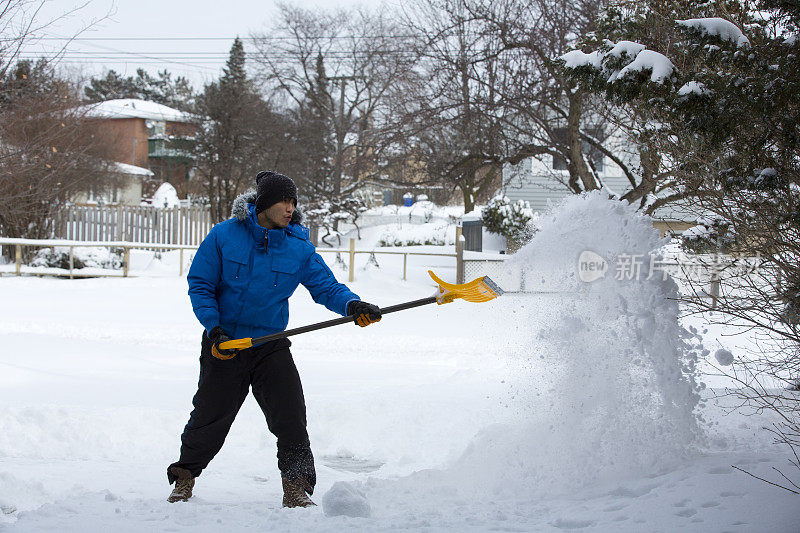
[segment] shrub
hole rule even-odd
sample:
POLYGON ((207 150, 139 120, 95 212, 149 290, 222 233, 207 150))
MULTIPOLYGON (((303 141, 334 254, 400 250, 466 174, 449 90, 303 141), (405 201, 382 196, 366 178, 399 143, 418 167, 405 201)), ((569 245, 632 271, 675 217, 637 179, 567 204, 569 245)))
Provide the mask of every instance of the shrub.
POLYGON ((508 198, 502 195, 498 195, 492 199, 482 211, 482 218, 484 226, 490 232, 504 236, 509 240, 522 241, 529 239, 536 232, 535 222, 538 217, 532 210, 528 202, 521 200, 512 203, 508 198))
MULTIPOLYGON (((75 247, 73 257, 73 269, 87 268, 118 269, 122 268, 122 252, 101 247, 75 247)), ((38 251, 29 265, 33 267, 41 267, 58 268, 68 270, 70 266, 70 256, 68 247, 56 247, 54 248, 43 248, 38 251)))

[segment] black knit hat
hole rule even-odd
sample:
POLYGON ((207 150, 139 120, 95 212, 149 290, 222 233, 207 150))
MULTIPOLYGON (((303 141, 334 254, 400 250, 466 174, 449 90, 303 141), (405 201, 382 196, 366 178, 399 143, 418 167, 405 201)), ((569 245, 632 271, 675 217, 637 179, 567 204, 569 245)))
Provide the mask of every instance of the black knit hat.
POLYGON ((295 205, 297 202, 297 189, 295 184, 292 179, 282 174, 271 171, 261 171, 256 175, 257 191, 255 203, 255 210, 257 214, 286 198, 290 198, 295 200, 295 205))

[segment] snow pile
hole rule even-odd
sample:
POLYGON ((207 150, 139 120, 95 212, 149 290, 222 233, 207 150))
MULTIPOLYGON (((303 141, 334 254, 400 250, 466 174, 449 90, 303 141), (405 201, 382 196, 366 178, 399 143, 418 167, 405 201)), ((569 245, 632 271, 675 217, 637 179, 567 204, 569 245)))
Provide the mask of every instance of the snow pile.
POLYGON ((340 481, 333 484, 330 490, 323 496, 322 501, 323 511, 326 516, 344 516, 368 518, 372 512, 369 504, 363 491, 352 483, 340 481))
POLYGON ((0 472, 0 526, 4 523, 13 523, 16 518, 15 513, 35 509, 48 502, 49 495, 42 483, 35 481, 25 482, 6 472, 0 472))
MULTIPOLYGON (((667 243, 653 228, 651 219, 600 191, 569 198, 541 219, 541 231, 509 261, 509 268, 522 269, 527 288, 546 281, 546 286, 564 291, 545 312, 533 297, 520 316, 520 325, 530 324, 528 348, 519 350, 518 356, 529 364, 531 385, 528 391, 531 417, 526 426, 515 431, 516 440, 495 431, 484 432, 487 449, 506 449, 504 458, 522 487, 535 492, 539 483, 564 488, 626 476, 657 473, 679 458, 699 436, 695 412, 700 397, 694 378, 696 354, 689 342, 691 336, 678 323, 677 286, 661 272, 650 272, 650 254, 667 243), (608 264, 606 274, 589 283, 581 282, 579 258, 590 251, 608 264)), ((466 454, 464 461, 478 464, 481 453, 466 454)))
POLYGON ((406 490, 423 491, 434 502, 444 494, 483 501, 538 498, 636 477, 658 475, 680 463, 700 435, 695 410, 699 402, 698 387, 693 378, 696 355, 689 342, 691 335, 678 324, 677 285, 659 275, 647 279, 646 269, 638 279, 616 279, 617 262, 632 256, 646 257, 666 243, 653 228, 651 219, 601 191, 568 199, 541 218, 541 231, 509 261, 509 268, 522 270, 529 290, 540 283, 560 294, 528 294, 517 308, 508 308, 508 335, 517 345, 510 348, 515 383, 510 383, 508 404, 517 409, 517 422, 483 428, 464 453, 447 471, 421 471, 400 482, 406 490), (608 272, 590 284, 578 280, 578 258, 588 250, 608 262, 608 272))
POLYGON ((611 41, 607 41, 608 44, 613 44, 612 48, 608 53, 609 55, 620 58, 624 55, 634 58, 642 51, 646 49, 644 45, 632 41, 623 40, 616 43, 612 43, 611 41))
POLYGON ((176 190, 174 186, 167 182, 163 182, 158 188, 154 194, 152 201, 152 205, 155 207, 168 208, 172 208, 179 205, 180 201, 176 190))
POLYGON ((458 217, 463 215, 463 206, 441 206, 427 200, 420 200, 409 206, 389 205, 374 207, 368 210, 362 215, 364 218, 381 216, 386 217, 394 217, 410 219, 421 218, 427 220, 431 220, 435 218, 441 218, 446 219, 450 217, 458 217))
POLYGON ((676 23, 682 26, 699 30, 705 34, 718 37, 724 41, 729 41, 734 43, 739 47, 749 47, 750 43, 748 39, 738 27, 730 21, 720 18, 702 18, 683 20, 677 20, 676 23))

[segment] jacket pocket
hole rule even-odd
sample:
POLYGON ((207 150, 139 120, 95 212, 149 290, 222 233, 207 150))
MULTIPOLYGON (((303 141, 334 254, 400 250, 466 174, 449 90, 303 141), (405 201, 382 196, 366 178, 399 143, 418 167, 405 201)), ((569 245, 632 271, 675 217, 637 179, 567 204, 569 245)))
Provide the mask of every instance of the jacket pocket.
POLYGON ((274 272, 275 280, 274 285, 277 286, 285 282, 296 280, 297 274, 300 266, 300 262, 296 258, 274 257, 272 264, 272 271, 274 272))
POLYGON ((229 251, 223 250, 222 265, 222 276, 225 281, 232 285, 236 285, 247 281, 248 273, 248 265, 249 259, 247 255, 242 253, 238 250, 233 250, 229 251))

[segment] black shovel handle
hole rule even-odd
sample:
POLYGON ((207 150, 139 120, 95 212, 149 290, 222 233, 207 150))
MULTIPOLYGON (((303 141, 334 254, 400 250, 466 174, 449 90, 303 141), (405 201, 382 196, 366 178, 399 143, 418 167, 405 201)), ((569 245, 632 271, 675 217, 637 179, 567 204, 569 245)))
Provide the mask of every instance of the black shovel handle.
MULTIPOLYGON (((273 334, 251 339, 252 346, 256 346, 271 341, 325 328, 352 322, 356 319, 355 314, 296 328, 273 334)), ((382 315, 434 303, 438 300, 435 295, 427 298, 407 302, 380 309, 382 315)))

